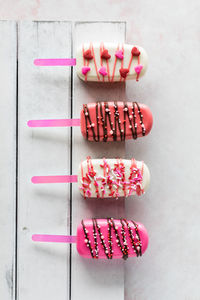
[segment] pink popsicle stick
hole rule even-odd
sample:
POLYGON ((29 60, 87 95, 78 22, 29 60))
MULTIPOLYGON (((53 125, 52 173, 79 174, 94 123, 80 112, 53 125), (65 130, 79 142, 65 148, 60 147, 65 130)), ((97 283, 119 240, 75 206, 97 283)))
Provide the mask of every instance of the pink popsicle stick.
POLYGON ((31 236, 33 241, 41 242, 45 242, 62 243, 76 243, 76 236, 71 236, 57 235, 53 235, 39 234, 35 234, 31 236))
POLYGON ((72 66, 76 65, 76 59, 74 58, 67 58, 63 59, 61 58, 59 59, 35 59, 34 61, 34 65, 39 66, 72 66))
POLYGON ((31 178, 32 183, 36 184, 47 183, 70 183, 77 182, 78 180, 78 176, 76 175, 64 175, 66 176, 60 175, 62 176, 35 176, 31 178))
POLYGON ((27 123, 28 126, 31 127, 65 127, 80 126, 80 119, 51 119, 47 120, 29 120, 27 123))

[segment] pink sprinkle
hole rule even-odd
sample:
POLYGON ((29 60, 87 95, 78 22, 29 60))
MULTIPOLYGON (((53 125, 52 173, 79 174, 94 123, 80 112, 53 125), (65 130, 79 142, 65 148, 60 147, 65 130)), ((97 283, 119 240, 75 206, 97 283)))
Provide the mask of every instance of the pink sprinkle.
POLYGON ((91 68, 86 66, 84 67, 82 67, 82 74, 85 75, 91 70, 91 68))
POLYGON ((139 74, 140 74, 140 73, 143 68, 143 66, 142 65, 138 65, 134 68, 136 73, 139 74))
POLYGON ((100 177, 96 177, 96 180, 102 180, 104 178, 100 177))
POLYGON ((119 50, 115 52, 115 55, 118 59, 122 60, 124 58, 123 51, 121 50, 119 50))
POLYGON ((89 171, 89 176, 94 177, 96 174, 94 171, 89 171))
POLYGON ((88 191, 86 192, 88 196, 91 196, 91 191, 90 190, 86 190, 88 191))
POLYGON ((89 184, 82 183, 84 184, 81 185, 85 188, 89 187, 89 184))
POLYGON ((117 174, 120 176, 122 175, 120 171, 116 169, 117 174))
POLYGON ((99 70, 99 72, 102 76, 106 76, 107 74, 106 68, 105 67, 101 67, 99 70))

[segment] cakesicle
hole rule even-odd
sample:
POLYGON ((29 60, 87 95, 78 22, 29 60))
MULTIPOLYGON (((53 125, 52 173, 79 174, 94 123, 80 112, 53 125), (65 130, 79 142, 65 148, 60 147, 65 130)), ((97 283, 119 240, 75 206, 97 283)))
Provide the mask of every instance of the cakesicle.
POLYGON ((32 182, 36 184, 41 183, 55 183, 78 182, 79 189, 81 194, 86 198, 114 198, 125 197, 137 194, 140 195, 144 193, 148 187, 150 180, 150 174, 147 166, 141 161, 122 159, 92 159, 89 157, 84 161, 80 165, 78 175, 65 175, 61 176, 57 175, 53 176, 36 176, 32 177, 32 182))
POLYGON ((151 130, 153 122, 152 114, 148 106, 144 104, 135 102, 125 102, 118 101, 114 102, 101 102, 84 104, 80 115, 80 119, 61 119, 39 120, 32 120, 28 121, 28 127, 54 127, 77 126, 81 126, 81 131, 84 138, 90 141, 94 141, 98 142, 103 141, 105 142, 110 141, 123 141, 127 139, 136 139, 140 137, 146 136, 151 130))
POLYGON ((140 76, 142 76, 146 73, 148 59, 145 50, 141 47, 127 44, 111 43, 100 43, 96 42, 94 43, 85 43, 81 46, 79 48, 77 52, 77 68, 76 66, 77 73, 80 78, 85 81, 111 82, 115 82, 124 81, 128 79, 135 79, 138 81, 140 76))
POLYGON ((38 66, 76 66, 77 75, 84 81, 103 82, 120 82, 124 81, 128 79, 136 79, 137 82, 140 77, 144 75, 146 71, 148 62, 147 54, 143 48, 139 46, 121 43, 95 42, 86 42, 79 46, 77 50, 76 58, 57 58, 53 59, 49 58, 45 59, 35 59, 34 64, 38 66))
POLYGON ((113 197, 111 198, 125 197, 137 194, 140 195, 144 193, 148 186, 150 181, 150 175, 149 171, 147 167, 143 162, 134 160, 118 159, 87 159, 81 163, 79 170, 78 178, 78 182, 81 193, 84 197, 94 198, 95 197, 100 198, 104 198, 113 197))
POLYGON ((129 257, 137 257, 142 255, 146 251, 148 244, 148 234, 145 228, 141 223, 137 223, 134 221, 128 221, 124 218, 120 219, 106 218, 108 219, 97 219, 93 218, 93 219, 82 220, 77 229, 77 236, 48 235, 43 235, 36 234, 32 236, 32 241, 47 242, 76 243, 78 253, 82 256, 86 258, 99 259, 117 259, 122 258, 126 260, 129 257))
POLYGON ((152 114, 150 110, 145 104, 141 104, 136 102, 99 102, 97 103, 89 103, 83 106, 83 110, 81 112, 81 130, 82 134, 87 140, 92 141, 116 141, 120 140, 123 141, 127 139, 134 139, 147 135, 150 131, 152 127, 153 121, 152 114))

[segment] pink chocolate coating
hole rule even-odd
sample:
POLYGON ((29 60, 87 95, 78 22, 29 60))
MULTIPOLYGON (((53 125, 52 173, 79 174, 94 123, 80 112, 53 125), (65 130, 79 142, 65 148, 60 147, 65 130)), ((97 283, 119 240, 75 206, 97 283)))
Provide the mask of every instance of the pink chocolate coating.
POLYGON ((152 114, 149 108, 145 104, 141 104, 136 102, 99 102, 95 103, 89 103, 83 106, 80 117, 81 121, 81 130, 82 134, 87 140, 92 141, 110 141, 130 139, 136 139, 137 137, 141 137, 148 134, 152 128, 153 120, 152 114))
POLYGON ((77 229, 77 250, 80 255, 86 258, 101 259, 122 258, 126 259, 129 257, 133 257, 140 256, 146 251, 148 244, 148 234, 145 228, 141 223, 137 223, 132 221, 128 221, 125 219, 114 219, 110 218, 108 219, 88 219, 81 222, 84 222, 80 224, 77 229), (101 239, 97 226, 97 225, 100 226, 101 239), (96 235, 96 248, 95 245, 95 233, 96 235), (85 231, 83 230, 87 230, 87 238, 85 231), (104 242, 101 244, 102 238, 104 242), (117 235, 115 230, 117 230, 118 237, 117 235), (111 234, 111 238, 110 239, 109 234, 111 234), (124 227, 122 229, 122 223, 124 227), (130 230, 132 231, 130 236, 130 230), (109 229, 109 224, 111 225, 109 229), (119 240, 121 245, 119 245, 119 240))

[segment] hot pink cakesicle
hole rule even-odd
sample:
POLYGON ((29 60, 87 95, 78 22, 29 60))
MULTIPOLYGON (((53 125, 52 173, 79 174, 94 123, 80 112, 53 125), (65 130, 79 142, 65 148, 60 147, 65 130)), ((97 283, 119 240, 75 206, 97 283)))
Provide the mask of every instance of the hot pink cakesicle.
POLYGON ((34 64, 38 66, 76 66, 77 75, 84 81, 109 82, 122 82, 128 79, 136 79, 138 81, 140 77, 144 75, 146 71, 148 62, 147 54, 143 48, 139 46, 120 43, 88 42, 90 43, 85 43, 80 46, 77 51, 76 58, 68 59, 63 58, 51 59, 35 59, 34 64))
POLYGON ((28 121, 28 127, 54 127, 77 126, 81 126, 81 131, 84 138, 90 141, 94 141, 98 142, 105 141, 103 142, 112 141, 123 141, 129 139, 137 139, 137 137, 142 137, 148 134, 152 128, 153 120, 152 114, 149 108, 144 104, 139 103, 135 102, 99 102, 93 103, 84 104, 81 112, 80 119, 72 119, 32 120, 28 121))
POLYGON ((137 257, 142 255, 146 251, 148 244, 148 234, 145 228, 141 223, 137 223, 134 221, 128 221, 125 219, 115 219, 111 218, 103 219, 97 219, 93 218, 93 219, 82 220, 81 224, 77 227, 77 236, 46 235, 40 235, 36 234, 31 237, 33 241, 45 242, 70 243, 76 243, 78 253, 82 256, 86 258, 99 259, 117 259, 122 258, 126 260, 129 257, 137 257))

